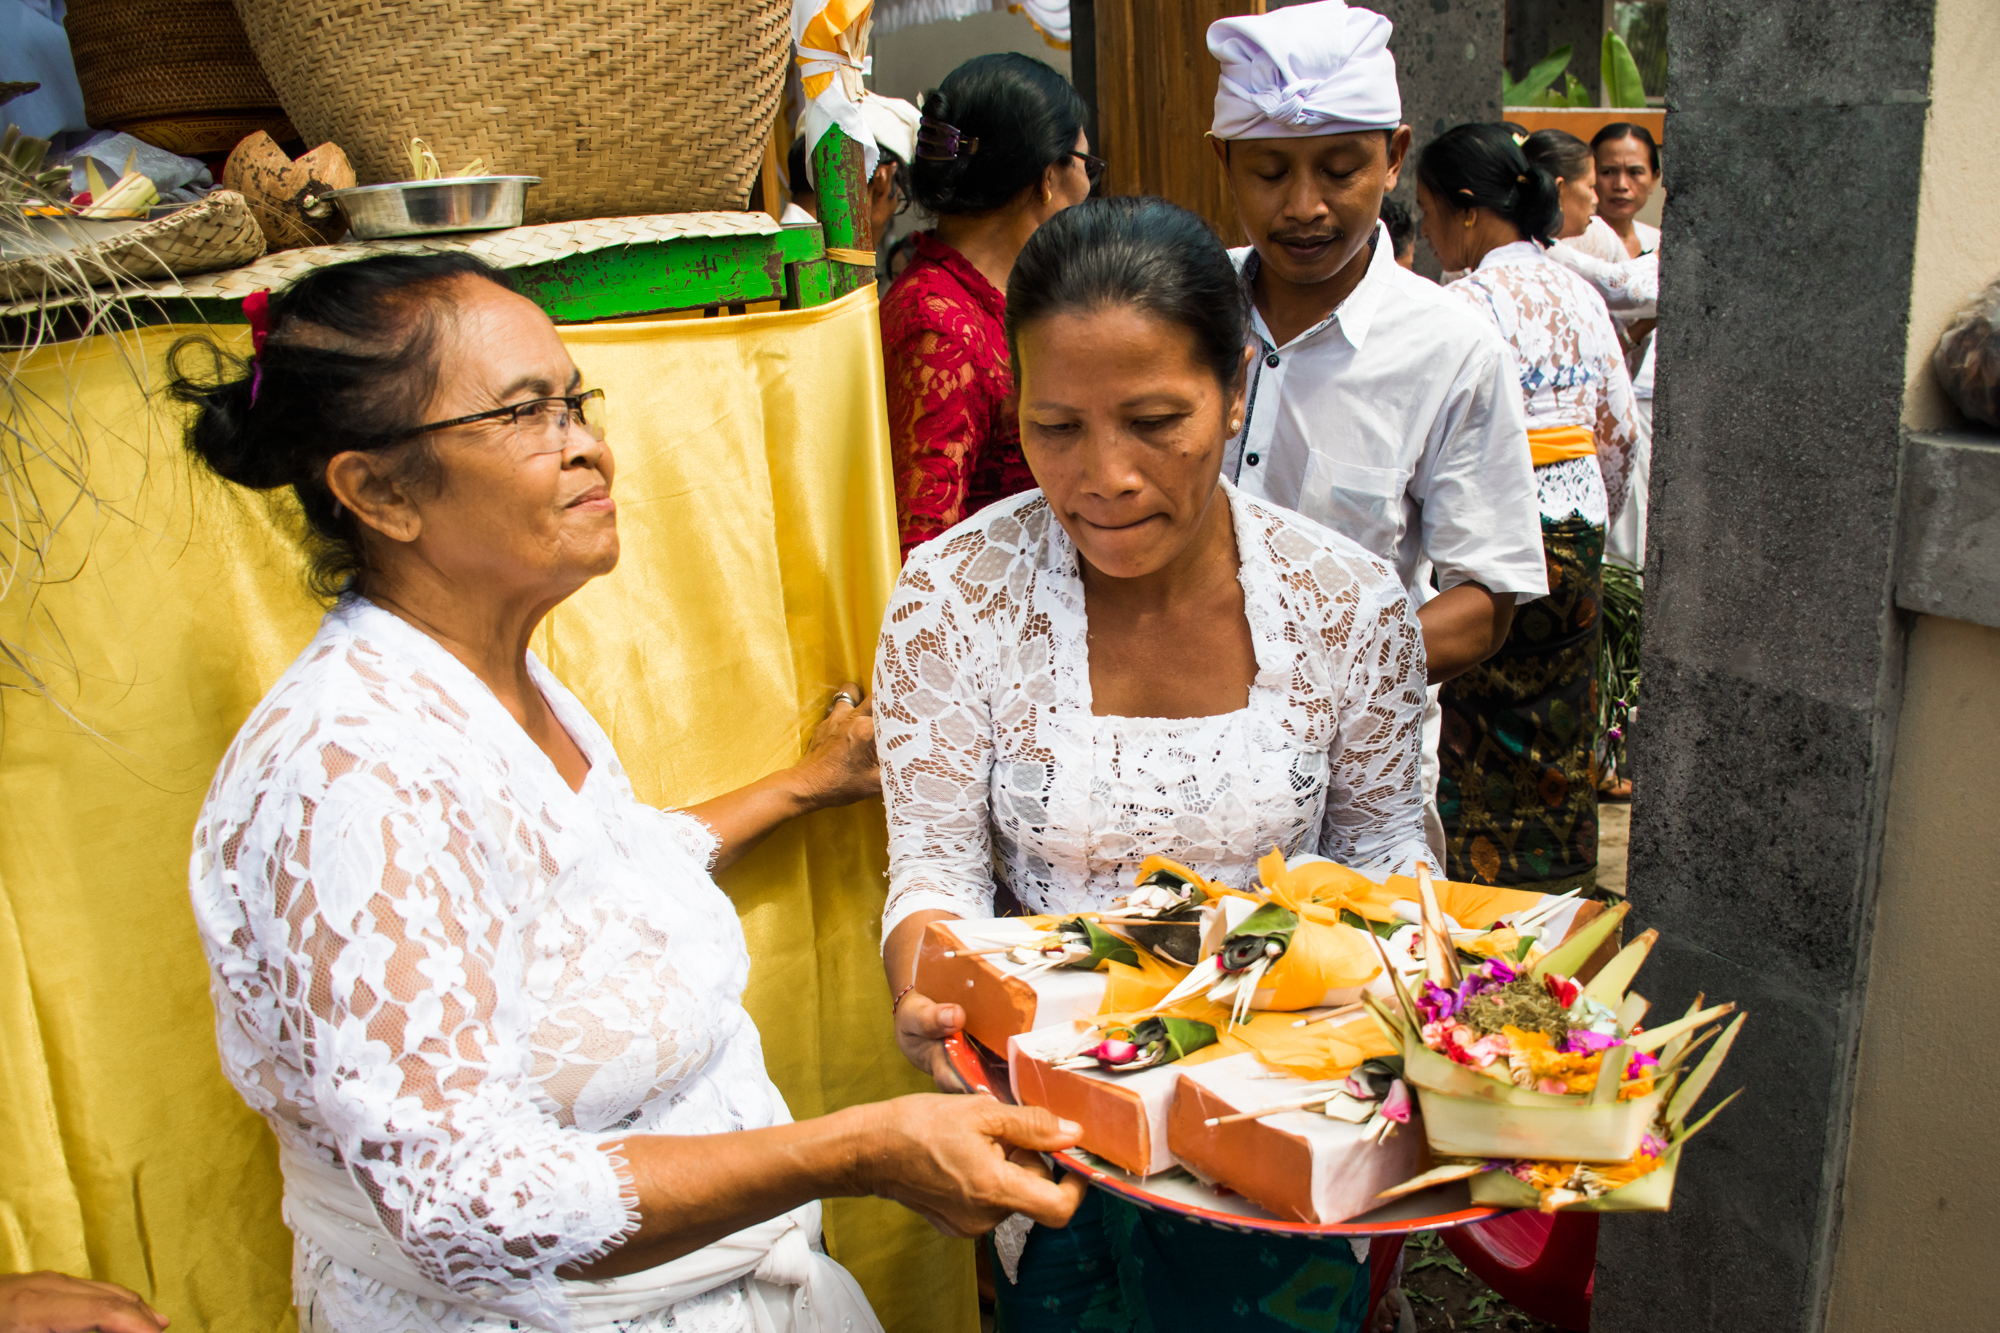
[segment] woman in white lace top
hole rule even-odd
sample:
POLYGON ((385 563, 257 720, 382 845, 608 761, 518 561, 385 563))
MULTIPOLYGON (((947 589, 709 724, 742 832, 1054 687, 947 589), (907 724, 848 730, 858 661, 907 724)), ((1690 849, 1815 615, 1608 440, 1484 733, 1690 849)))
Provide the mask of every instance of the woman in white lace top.
POLYGON ((1625 502, 1632 461, 1643 434, 1619 340, 1603 301, 1585 280, 1549 259, 1546 250, 1562 221, 1555 181, 1526 159, 1508 131, 1496 125, 1464 125, 1432 141, 1420 158, 1418 196, 1427 237, 1446 265, 1472 270, 1447 289, 1491 321, 1514 349, 1526 407, 1552 592, 1519 610, 1501 653, 1444 687, 1439 804, 1452 878, 1559 891, 1595 877, 1597 826, 1593 759, 1598 722, 1596 685, 1602 557, 1606 527, 1625 502))
POLYGON ((709 875, 792 814, 854 800, 876 786, 869 713, 846 686, 801 764, 685 812, 640 804, 602 728, 526 648, 543 615, 618 558, 612 457, 564 344, 540 310, 467 255, 382 256, 315 271, 251 315, 258 354, 246 368, 197 339, 176 349, 174 393, 194 407, 189 446, 220 476, 254 488, 292 487, 309 525, 316 583, 342 591, 316 637, 247 720, 216 774, 195 832, 190 890, 208 957, 224 1071, 278 1137, 302 1328, 311 1333, 493 1333, 510 1328, 724 1331, 880 1329, 857 1285, 817 1249, 818 1197, 875 1192, 899 1198, 955 1231, 980 1231, 1017 1208, 1060 1222, 1078 1194, 1007 1161, 1005 1145, 1071 1142, 1053 1117, 936 1096, 882 1103, 792 1125, 740 1000, 750 960, 733 908, 709 875))
MULTIPOLYGON (((905 1054, 950 1085, 937 1043, 962 1022, 962 1011, 909 989, 920 932, 932 919, 991 916, 1002 892, 1032 912, 1106 908, 1149 854, 1167 854, 1237 888, 1249 885, 1261 854, 1315 852, 1376 873, 1410 870, 1426 853, 1418 762, 1426 672, 1418 621, 1393 571, 1352 542, 1291 513, 1247 498, 1219 479, 1223 446, 1242 424, 1246 311, 1227 253, 1200 220, 1164 202, 1092 200, 1045 223, 1018 259, 1007 293, 1023 448, 1040 488, 990 507, 913 552, 882 627, 876 681, 878 739, 890 827, 891 885, 884 920, 886 957, 905 1054)), ((1093 1192, 1065 1233, 1034 1231, 1000 1297, 1009 1329, 1073 1328, 1086 1306, 1109 1327, 1181 1327, 1219 1291, 1248 1311, 1310 1259, 1350 1273, 1349 1249, 1260 1240, 1290 1258, 1281 1271, 1227 1260, 1219 1233, 1170 1241, 1150 1217, 1093 1192), (1187 1243, 1197 1259, 1146 1265, 1145 1291, 1119 1289, 1116 1268, 1187 1243), (1204 1291, 1181 1290, 1170 1269, 1200 1276, 1204 1291)))

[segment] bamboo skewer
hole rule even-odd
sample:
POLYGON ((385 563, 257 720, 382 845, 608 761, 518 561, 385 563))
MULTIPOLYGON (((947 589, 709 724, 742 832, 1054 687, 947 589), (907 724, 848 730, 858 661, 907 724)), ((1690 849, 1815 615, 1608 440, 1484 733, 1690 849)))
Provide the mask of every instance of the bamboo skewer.
POLYGON ((1302 1101, 1280 1104, 1256 1111, 1235 1113, 1219 1117, 1208 1118, 1204 1122, 1205 1127, 1215 1127, 1255 1120, 1271 1115, 1323 1106, 1338 1093, 1339 1089, 1330 1091, 1302 1101))
POLYGON ((1291 1026, 1301 1028, 1315 1024, 1327 1022, 1360 1014, 1365 1012, 1366 1006, 1359 1001, 1317 1017, 1296 1019, 1291 1026))

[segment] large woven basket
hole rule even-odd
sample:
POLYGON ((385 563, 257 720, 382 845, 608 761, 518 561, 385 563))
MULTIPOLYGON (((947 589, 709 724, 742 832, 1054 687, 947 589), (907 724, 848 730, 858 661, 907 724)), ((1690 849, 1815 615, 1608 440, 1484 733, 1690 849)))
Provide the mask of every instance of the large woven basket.
POLYGON ((407 179, 409 139, 422 136, 449 173, 480 157, 489 173, 539 175, 543 184, 529 191, 527 222, 744 208, 780 100, 790 39, 790 0, 432 0, 419 6, 380 0, 235 0, 244 26, 287 111, 308 142, 334 141, 344 148, 364 185, 407 179))
POLYGON ((70 0, 65 21, 89 125, 126 131, 169 150, 191 155, 224 151, 261 128, 282 141, 292 137, 277 96, 254 55, 230 0, 70 0))

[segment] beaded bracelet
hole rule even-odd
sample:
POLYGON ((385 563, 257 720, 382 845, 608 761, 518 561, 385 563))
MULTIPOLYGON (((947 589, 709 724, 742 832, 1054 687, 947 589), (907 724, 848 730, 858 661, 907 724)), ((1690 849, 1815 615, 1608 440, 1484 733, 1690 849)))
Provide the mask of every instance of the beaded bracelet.
POLYGON ((894 998, 891 1009, 892 1017, 896 1015, 904 999, 915 990, 915 984, 910 984, 899 991, 894 998))

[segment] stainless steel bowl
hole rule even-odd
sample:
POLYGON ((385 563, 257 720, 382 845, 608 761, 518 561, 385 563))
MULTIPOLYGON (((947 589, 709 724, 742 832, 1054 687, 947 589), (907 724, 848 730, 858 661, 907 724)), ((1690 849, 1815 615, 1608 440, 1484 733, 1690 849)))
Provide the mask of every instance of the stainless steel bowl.
POLYGON ((323 198, 337 203, 348 219, 353 239, 366 240, 509 228, 522 225, 527 187, 541 183, 538 176, 478 176, 385 184, 329 191, 323 198))

